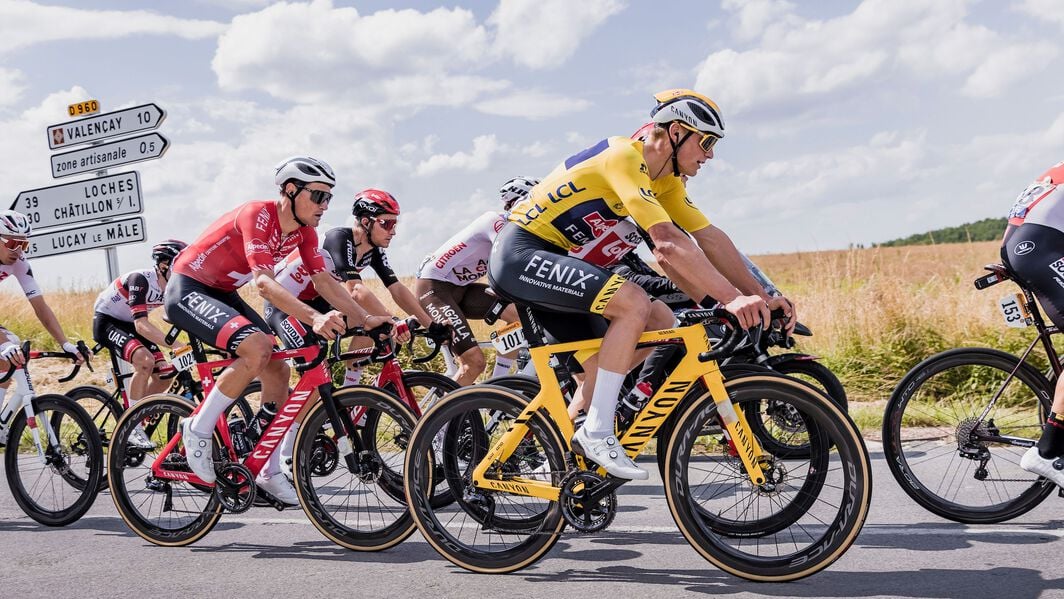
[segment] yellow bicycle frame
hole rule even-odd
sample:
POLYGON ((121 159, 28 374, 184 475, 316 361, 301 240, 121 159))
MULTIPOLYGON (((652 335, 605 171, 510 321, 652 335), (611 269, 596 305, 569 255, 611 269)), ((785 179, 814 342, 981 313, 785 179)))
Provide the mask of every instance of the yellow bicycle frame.
MULTIPOLYGON (((685 327, 646 332, 640 336, 639 343, 650 343, 681 339, 687 351, 679 364, 669 375, 620 439, 621 444, 633 459, 652 438, 696 381, 701 378, 712 396, 727 432, 753 484, 760 485, 766 481, 761 466, 763 453, 746 420, 743 411, 733 405, 723 383, 723 379, 716 361, 700 362, 698 355, 710 349, 710 344, 701 323, 685 327)), ((574 430, 558 380, 549 364, 551 355, 567 352, 579 352, 584 355, 593 355, 601 348, 602 338, 530 348, 531 358, 540 382, 540 392, 514 421, 514 426, 497 440, 474 469, 472 480, 475 487, 552 500, 559 499, 560 489, 547 482, 519 477, 500 480, 486 475, 491 467, 505 462, 528 433, 528 421, 539 414, 551 420, 557 428, 568 451, 574 430)))

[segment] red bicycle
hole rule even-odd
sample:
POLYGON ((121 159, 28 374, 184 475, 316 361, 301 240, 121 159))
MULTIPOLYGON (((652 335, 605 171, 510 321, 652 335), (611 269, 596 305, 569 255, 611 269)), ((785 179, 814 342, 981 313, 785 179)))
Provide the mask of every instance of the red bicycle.
MULTIPOLYGON (((301 421, 293 452, 293 476, 301 507, 316 527, 328 538, 349 549, 371 551, 384 549, 399 543, 413 532, 414 526, 406 508, 402 485, 402 470, 405 447, 416 418, 404 403, 382 390, 359 386, 333 390, 325 356, 341 359, 338 339, 329 350, 328 343, 272 353, 271 360, 295 360, 300 379, 254 446, 243 447, 223 416, 219 420, 214 437, 216 483, 205 483, 188 468, 178 423, 199 409, 184 397, 164 393, 145 398, 126 411, 118 422, 110 450, 108 476, 114 502, 122 518, 138 536, 162 546, 184 546, 199 540, 214 527, 224 512, 242 513, 258 500, 281 510, 285 506, 257 489, 254 481, 291 426, 301 421), (130 431, 140 423, 150 434, 154 449, 138 448, 127 442, 130 431), (336 447, 335 464, 329 469, 321 439, 332 439, 336 447)), ((175 366, 184 369, 195 366, 206 391, 214 385, 214 370, 232 364, 233 359, 205 361, 202 344, 192 339, 191 351, 175 359, 175 366)), ((366 335, 361 329, 352 329, 347 334, 366 335)))

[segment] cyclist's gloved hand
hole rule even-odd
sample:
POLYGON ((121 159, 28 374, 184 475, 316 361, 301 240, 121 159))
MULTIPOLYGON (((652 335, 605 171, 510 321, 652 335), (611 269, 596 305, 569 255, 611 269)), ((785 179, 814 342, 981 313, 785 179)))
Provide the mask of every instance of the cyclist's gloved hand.
POLYGON ((0 358, 13 364, 17 367, 19 367, 25 364, 25 358, 19 345, 13 342, 5 342, 0 347, 0 358))
POLYGON ((83 355, 83 354, 76 345, 68 341, 62 344, 62 350, 75 356, 75 362, 80 365, 85 363, 87 356, 83 355))
POLYGON ((393 317, 391 320, 393 327, 392 334, 395 340, 399 344, 404 344, 409 342, 411 338, 411 334, 410 331, 411 327, 406 320, 402 320, 397 317, 393 317))
POLYGON ((328 339, 332 339, 343 334, 346 330, 346 325, 342 313, 336 310, 332 310, 324 314, 318 314, 313 319, 313 331, 320 336, 328 339))
POLYGON ((789 299, 782 295, 778 295, 770 298, 767 303, 770 310, 782 310, 785 319, 784 328, 788 336, 792 334, 797 322, 796 310, 793 303, 789 299))
POLYGON ((439 343, 446 342, 450 340, 452 336, 452 327, 448 324, 444 324, 436 322, 432 322, 429 326, 427 330, 428 335, 434 342, 439 343))

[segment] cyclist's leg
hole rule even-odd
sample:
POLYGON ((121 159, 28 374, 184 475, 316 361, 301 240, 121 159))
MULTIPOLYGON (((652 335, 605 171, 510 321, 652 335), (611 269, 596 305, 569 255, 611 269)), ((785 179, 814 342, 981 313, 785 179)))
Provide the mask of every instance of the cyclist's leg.
MULTIPOLYGON (((9 423, 16 404, 15 397, 17 396, 12 396, 11 401, 5 402, 6 395, 14 379, 12 378, 0 384, 0 432, 6 431, 6 427, 9 423)), ((0 345, 11 343, 18 344, 22 342, 18 337, 2 326, 0 326, 0 345)), ((0 357, 0 372, 6 372, 10 366, 9 362, 0 357)), ((0 446, 6 439, 0 437, 0 446)))
MULTIPOLYGON (((474 283, 465 287, 462 295, 459 299, 459 305, 460 313, 471 319, 484 319, 497 300, 496 296, 488 293, 488 286, 481 283, 474 283)), ((508 374, 519 350, 515 350, 504 354, 496 352, 494 369, 488 377, 492 378, 508 374)), ((517 309, 511 304, 506 307, 500 315, 500 320, 508 323, 518 321, 517 309)), ((484 354, 476 344, 477 355, 472 358, 479 356, 483 360, 484 354)), ((472 354, 472 349, 466 351, 472 354)))
POLYGON ((154 367, 151 380, 148 385, 147 392, 148 395, 164 392, 171 385, 171 378, 174 373, 174 368, 165 359, 162 353, 156 347, 153 351, 152 356, 154 363, 154 367))
POLYGON ((102 313, 95 313, 93 320, 93 337, 99 343, 133 367, 133 372, 127 387, 128 398, 131 405, 145 396, 154 365, 154 360, 145 344, 146 340, 138 338, 132 323, 123 322, 102 313))
MULTIPOLYGON (((1001 249, 1001 257, 1019 279, 1034 292, 1049 318, 1060 328, 1064 325, 1064 233, 1053 228, 1027 222, 1009 233, 1001 249), (1018 247, 1034 247, 1035 251, 1019 252, 1018 247)), ((1064 487, 1064 471, 1054 468, 1054 463, 1064 456, 1064 377, 1057 378, 1052 407, 1038 444, 1026 452, 1021 460, 1021 467, 1034 473, 1044 476, 1064 487)))
POLYGON ((462 386, 471 385, 483 371, 486 363, 484 353, 479 347, 462 307, 462 299, 467 290, 451 283, 426 279, 418 279, 415 283, 415 293, 424 309, 435 322, 451 325, 452 330, 451 349, 458 359, 459 364, 455 379, 462 386))

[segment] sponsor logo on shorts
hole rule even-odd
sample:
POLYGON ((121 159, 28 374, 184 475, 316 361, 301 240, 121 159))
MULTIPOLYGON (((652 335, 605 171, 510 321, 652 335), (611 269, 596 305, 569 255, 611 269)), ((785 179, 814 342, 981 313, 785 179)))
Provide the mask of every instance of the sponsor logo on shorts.
POLYGON ((1031 253, 1036 247, 1034 242, 1025 240, 1017 244, 1014 249, 1014 253, 1018 256, 1022 256, 1031 253))
POLYGON ((223 320, 226 316, 226 311, 218 308, 212 303, 210 299, 195 291, 187 293, 183 298, 181 302, 188 312, 207 320, 214 324, 224 324, 223 320))
POLYGON ((624 283, 625 279, 617 275, 612 275, 607 282, 599 292, 592 303, 590 310, 594 313, 601 314, 603 313, 608 303, 624 283))
POLYGON ((589 272, 576 266, 559 264, 555 261, 547 260, 538 255, 532 257, 525 266, 524 272, 529 273, 537 279, 549 283, 555 283, 573 290, 587 290, 587 281, 598 281, 600 276, 593 271, 589 272))

